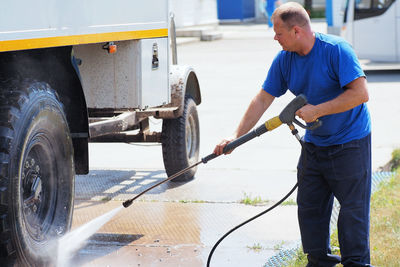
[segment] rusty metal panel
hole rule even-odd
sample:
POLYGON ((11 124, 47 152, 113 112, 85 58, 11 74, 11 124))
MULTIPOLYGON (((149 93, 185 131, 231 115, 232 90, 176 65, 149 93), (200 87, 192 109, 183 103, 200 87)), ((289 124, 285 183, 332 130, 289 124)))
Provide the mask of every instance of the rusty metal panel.
POLYGON ((110 54, 102 48, 104 44, 97 44, 77 46, 74 47, 74 55, 83 61, 79 67, 83 87, 88 108, 109 108, 113 109, 122 108, 134 108, 138 107, 138 80, 137 76, 138 46, 139 41, 135 40, 134 41, 116 42, 118 51, 114 54, 110 54))
POLYGON ((84 91, 88 108, 99 109, 141 109, 169 104, 170 98, 170 89, 168 83, 169 70, 168 61, 168 38, 154 38, 152 39, 138 40, 115 42, 117 49, 116 53, 110 54, 103 48, 104 44, 97 44, 74 46, 74 55, 82 61, 79 67, 84 91), (154 47, 156 47, 157 64, 151 64, 155 61, 153 54, 154 47))

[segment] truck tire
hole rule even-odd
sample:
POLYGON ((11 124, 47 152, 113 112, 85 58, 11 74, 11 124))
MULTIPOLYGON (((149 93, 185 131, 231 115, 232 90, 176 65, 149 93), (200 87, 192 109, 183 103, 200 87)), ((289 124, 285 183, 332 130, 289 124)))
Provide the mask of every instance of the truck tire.
POLYGON ((13 80, 9 81, 0 81, 0 234, 0 261, 12 266, 47 266, 52 260, 56 253, 53 241, 70 229, 72 219, 75 173, 74 169, 72 141, 63 108, 56 94, 46 83, 41 82, 13 80))
MULTIPOLYGON (((195 102, 190 96, 186 96, 185 99, 183 115, 175 119, 164 119, 162 127, 162 139, 161 137, 164 164, 167 175, 170 176, 180 171, 197 162, 199 157, 199 146, 200 142, 199 123, 197 110, 195 102)), ((180 182, 187 181, 193 178, 193 177, 197 169, 196 167, 191 169, 187 172, 173 179, 174 182, 180 182)))

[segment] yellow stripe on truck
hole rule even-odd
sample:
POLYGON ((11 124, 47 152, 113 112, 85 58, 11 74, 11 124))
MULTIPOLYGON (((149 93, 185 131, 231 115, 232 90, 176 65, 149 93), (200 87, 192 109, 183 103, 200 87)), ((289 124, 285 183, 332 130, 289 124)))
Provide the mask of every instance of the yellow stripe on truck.
POLYGON ((114 41, 118 41, 150 38, 167 37, 168 35, 168 31, 167 27, 162 29, 143 30, 133 31, 119 32, 101 33, 91 34, 77 35, 63 36, 27 39, 0 41, 0 52, 21 50, 30 49, 45 48, 61 46, 73 45, 86 44, 106 42, 114 41))

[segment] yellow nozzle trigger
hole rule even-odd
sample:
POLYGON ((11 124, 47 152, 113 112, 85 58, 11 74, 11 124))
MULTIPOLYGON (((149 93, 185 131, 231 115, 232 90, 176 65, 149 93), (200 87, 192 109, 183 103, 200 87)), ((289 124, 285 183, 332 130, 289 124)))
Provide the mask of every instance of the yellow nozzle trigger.
POLYGON ((274 117, 265 122, 265 126, 268 131, 272 131, 273 130, 281 125, 282 125, 282 123, 280 119, 279 120, 279 116, 275 116, 277 117, 274 117))

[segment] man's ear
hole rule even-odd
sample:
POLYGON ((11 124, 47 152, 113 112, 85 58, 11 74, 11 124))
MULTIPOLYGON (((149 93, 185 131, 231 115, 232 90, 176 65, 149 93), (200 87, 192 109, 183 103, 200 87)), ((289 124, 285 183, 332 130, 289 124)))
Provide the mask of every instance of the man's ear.
POLYGON ((303 32, 302 31, 301 27, 300 27, 296 25, 294 26, 293 27, 294 32, 297 38, 298 35, 299 37, 299 33, 303 32))

